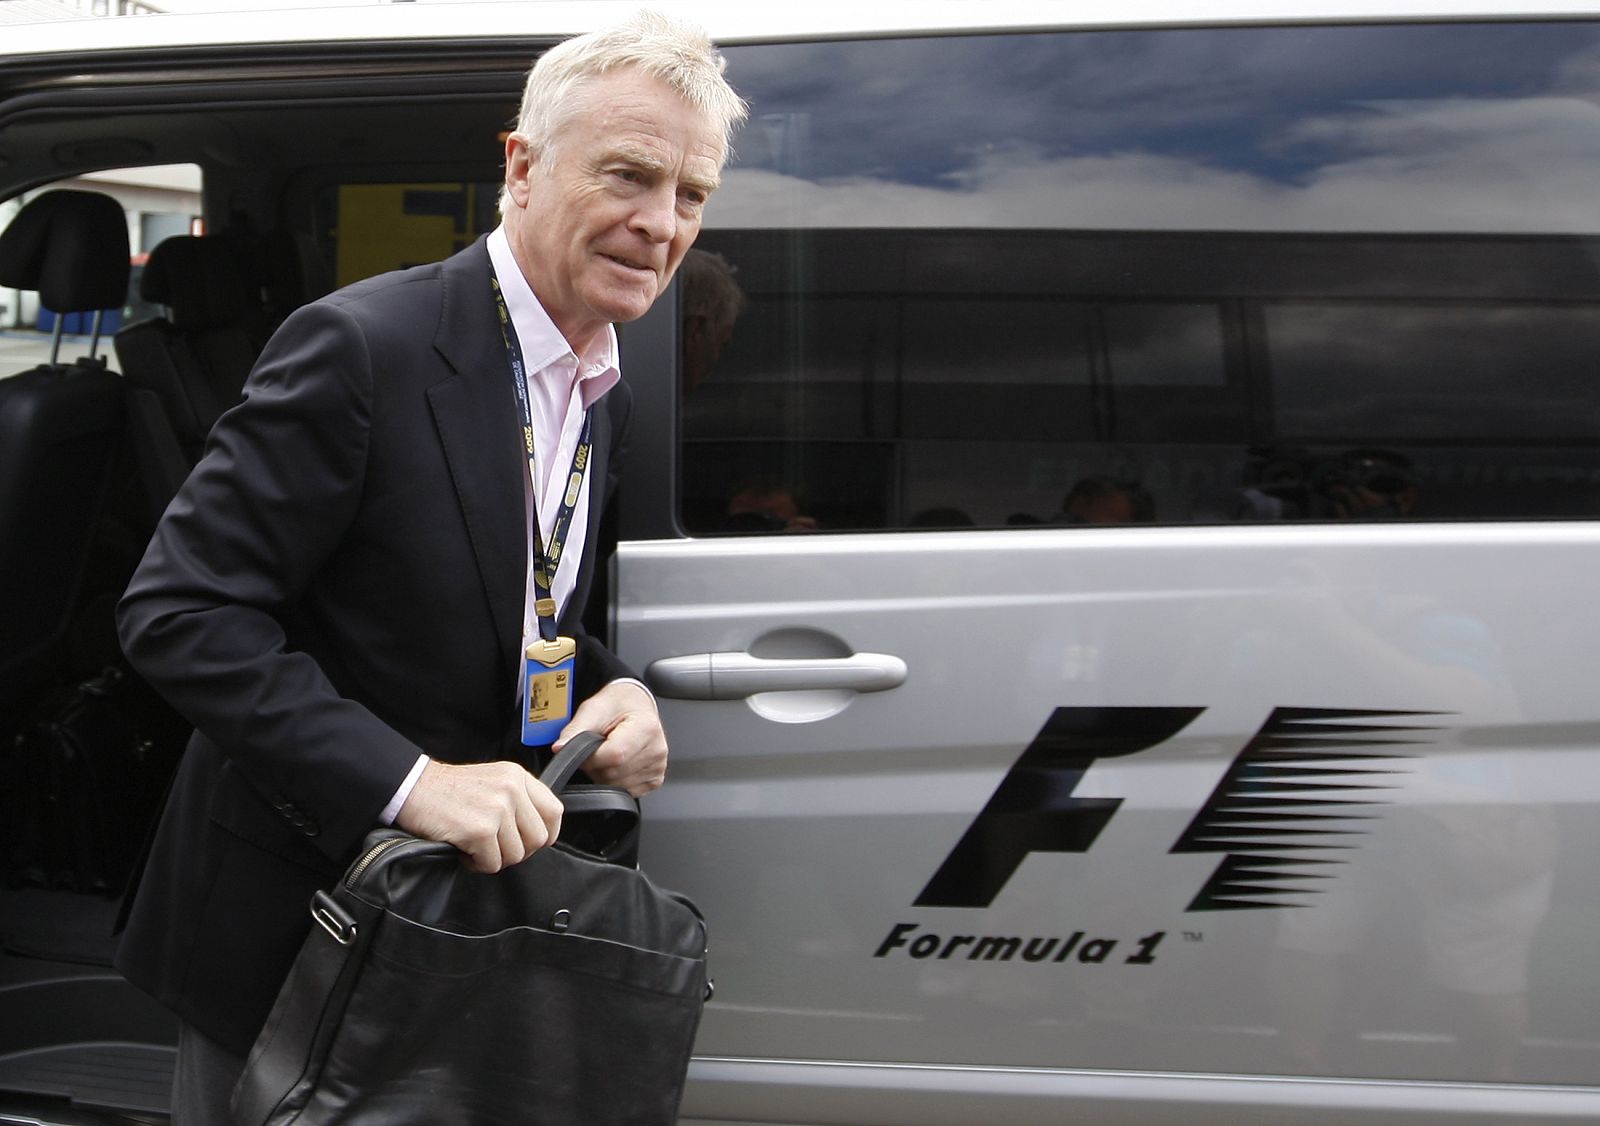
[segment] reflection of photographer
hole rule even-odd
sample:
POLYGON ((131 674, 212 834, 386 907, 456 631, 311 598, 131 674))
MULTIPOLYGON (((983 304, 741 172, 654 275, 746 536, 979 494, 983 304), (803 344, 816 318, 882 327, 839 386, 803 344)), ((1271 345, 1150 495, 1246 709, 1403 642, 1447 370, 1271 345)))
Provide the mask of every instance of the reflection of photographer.
POLYGON ((1315 459, 1305 450, 1254 450, 1246 470, 1251 491, 1274 502, 1281 510, 1281 518, 1300 519, 1375 520, 1407 518, 1414 513, 1419 495, 1413 464, 1403 454, 1381 449, 1354 449, 1332 458, 1315 459))
POLYGON ((1412 465, 1408 458, 1390 451, 1370 449, 1349 451, 1331 465, 1328 479, 1323 485, 1324 494, 1332 501, 1337 516, 1343 519, 1374 519, 1401 518, 1411 515, 1419 497, 1412 465))
POLYGON ((801 514, 797 500, 790 490, 775 482, 755 482, 739 492, 729 501, 721 531, 759 533, 789 531, 813 531, 818 527, 815 518, 801 514))
POLYGON ((709 376, 732 337, 735 323, 748 304, 748 300, 735 278, 736 268, 721 255, 713 252, 692 248, 685 254, 680 270, 682 293, 682 345, 681 386, 684 394, 690 393, 709 376))

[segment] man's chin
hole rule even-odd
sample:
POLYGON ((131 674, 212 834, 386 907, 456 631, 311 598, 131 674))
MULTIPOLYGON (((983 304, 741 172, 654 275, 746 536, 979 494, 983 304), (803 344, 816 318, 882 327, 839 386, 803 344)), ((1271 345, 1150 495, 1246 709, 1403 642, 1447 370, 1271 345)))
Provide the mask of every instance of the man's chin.
POLYGON ((653 284, 648 287, 641 287, 637 292, 622 294, 612 294, 608 300, 595 304, 607 320, 614 324, 628 323, 644 315, 653 305, 658 295, 657 289, 653 284))

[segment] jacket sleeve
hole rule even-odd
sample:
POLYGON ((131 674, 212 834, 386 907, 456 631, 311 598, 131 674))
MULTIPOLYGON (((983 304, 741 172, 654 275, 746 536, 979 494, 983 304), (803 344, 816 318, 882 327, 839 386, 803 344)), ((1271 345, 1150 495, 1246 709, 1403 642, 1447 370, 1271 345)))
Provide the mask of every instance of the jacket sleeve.
POLYGON ((337 860, 374 822, 422 751, 358 703, 339 694, 313 656, 288 644, 283 617, 339 543, 357 511, 365 475, 372 404, 372 371, 364 334, 352 318, 335 304, 316 304, 298 311, 268 345, 247 384, 244 401, 218 421, 203 457, 162 520, 118 609, 118 633, 132 665, 203 734, 226 751, 236 768, 269 802, 288 798, 317 811, 323 828, 317 846, 337 860))

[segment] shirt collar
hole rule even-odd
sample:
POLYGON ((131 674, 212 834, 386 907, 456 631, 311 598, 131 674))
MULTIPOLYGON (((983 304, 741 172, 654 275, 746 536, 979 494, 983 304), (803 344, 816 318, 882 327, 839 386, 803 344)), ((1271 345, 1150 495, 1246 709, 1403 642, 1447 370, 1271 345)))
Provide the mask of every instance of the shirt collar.
POLYGON ((583 356, 577 356, 544 309, 515 260, 503 224, 488 236, 487 247, 530 377, 538 378, 555 365, 576 365, 578 385, 584 409, 588 409, 620 380, 618 340, 613 326, 608 324, 583 356))

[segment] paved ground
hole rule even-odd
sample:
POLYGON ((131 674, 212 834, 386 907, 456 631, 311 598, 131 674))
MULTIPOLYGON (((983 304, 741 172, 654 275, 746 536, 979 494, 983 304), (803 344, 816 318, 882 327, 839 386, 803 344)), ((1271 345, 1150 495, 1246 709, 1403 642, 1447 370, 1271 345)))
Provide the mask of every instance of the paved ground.
MULTIPOLYGON (((47 361, 51 350, 51 338, 49 334, 26 331, 2 331, 0 335, 0 377, 8 376, 47 361)), ((63 336, 60 357, 68 362, 87 354, 91 338, 87 336, 63 336)), ((110 346, 109 340, 102 339, 98 355, 105 356, 110 346)))

